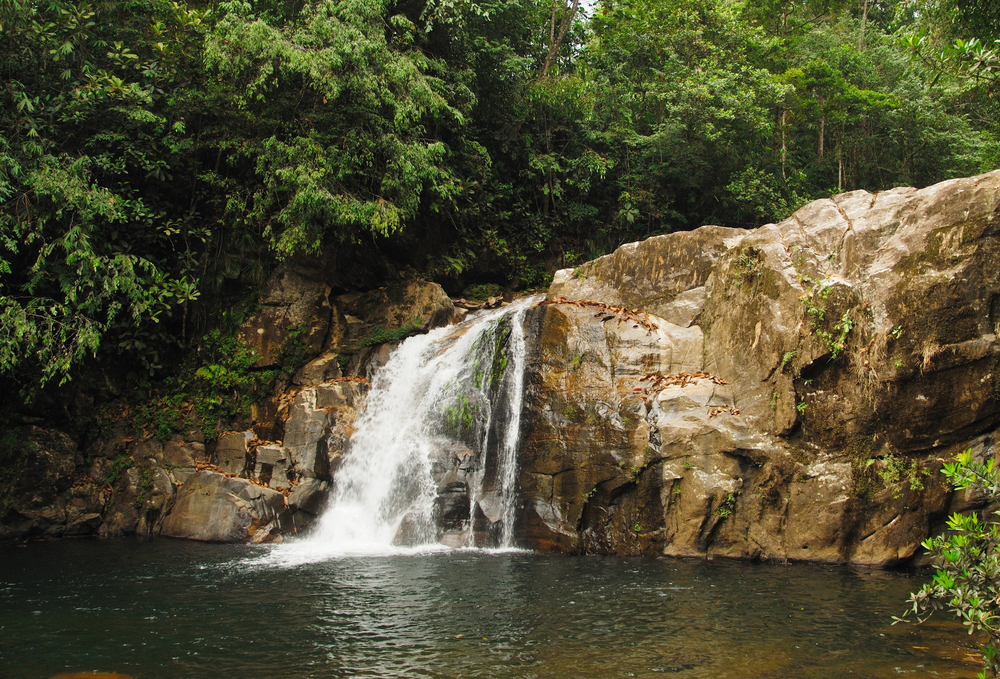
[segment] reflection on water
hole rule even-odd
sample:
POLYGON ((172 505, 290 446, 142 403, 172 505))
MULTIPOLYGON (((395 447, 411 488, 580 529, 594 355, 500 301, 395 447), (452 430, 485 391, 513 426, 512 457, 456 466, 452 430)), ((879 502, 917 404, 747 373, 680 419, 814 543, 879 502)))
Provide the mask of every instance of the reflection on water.
POLYGON ((706 679, 866 677, 973 677, 978 666, 971 639, 945 618, 922 626, 889 626, 891 614, 900 612, 905 597, 925 576, 802 565, 783 567, 724 561, 650 560, 603 557, 558 557, 519 552, 458 551, 343 558, 286 566, 274 565, 272 548, 207 545, 162 539, 153 541, 65 541, 0 548, 0 673, 5 678, 47 678, 57 674, 97 670, 123 673, 143 679, 243 676, 298 679, 308 677, 655 677, 663 675, 706 679))

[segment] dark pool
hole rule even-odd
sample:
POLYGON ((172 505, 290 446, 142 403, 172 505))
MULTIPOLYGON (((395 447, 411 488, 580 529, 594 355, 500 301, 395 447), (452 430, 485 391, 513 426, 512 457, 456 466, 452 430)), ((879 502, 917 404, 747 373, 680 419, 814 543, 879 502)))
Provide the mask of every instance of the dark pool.
POLYGON ((129 674, 139 678, 472 677, 687 677, 694 678, 973 677, 978 666, 973 642, 959 626, 945 619, 920 626, 890 626, 890 616, 901 611, 905 598, 927 575, 808 565, 778 566, 722 561, 543 556, 531 553, 445 552, 338 558, 281 568, 268 561, 268 548, 212 545, 163 540, 67 541, 0 547, 0 678, 47 678, 60 673, 96 670, 129 674))

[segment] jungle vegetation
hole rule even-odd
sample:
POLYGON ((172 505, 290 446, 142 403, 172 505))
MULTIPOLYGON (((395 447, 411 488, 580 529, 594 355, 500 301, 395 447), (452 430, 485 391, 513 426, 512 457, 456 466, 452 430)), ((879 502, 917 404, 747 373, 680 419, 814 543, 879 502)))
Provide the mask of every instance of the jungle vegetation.
POLYGON ((282 258, 312 256, 340 257, 344 289, 408 273, 435 279, 455 294, 473 282, 516 288, 542 286, 553 270, 608 252, 621 243, 710 223, 747 228, 784 218, 807 201, 847 190, 918 186, 999 167, 1000 9, 992 0, 601 0, 591 7, 574 0, 130 0, 118 1, 9 0, 0 5, 0 369, 8 394, 66 381, 96 357, 139 375, 155 375, 211 329, 240 321, 236 312, 282 258))

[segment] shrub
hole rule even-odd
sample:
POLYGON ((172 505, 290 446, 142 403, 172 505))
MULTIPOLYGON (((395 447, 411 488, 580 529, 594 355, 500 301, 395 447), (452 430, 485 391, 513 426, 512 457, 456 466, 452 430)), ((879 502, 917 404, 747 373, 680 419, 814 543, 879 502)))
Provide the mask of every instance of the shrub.
MULTIPOLYGON (((921 623, 937 610, 946 609, 955 613, 971 633, 984 632, 989 638, 982 646, 983 670, 977 677, 995 679, 1000 675, 1000 527, 995 521, 985 521, 978 511, 968 514, 952 514, 947 523, 950 533, 925 540, 922 544, 939 565, 932 581, 910 596, 907 611, 900 617, 894 617, 894 623, 908 622, 911 615, 921 623)), ((957 489, 971 489, 983 493, 991 504, 1000 498, 1000 471, 991 459, 984 464, 973 459, 969 449, 955 457, 954 462, 946 463, 942 471, 957 489)))

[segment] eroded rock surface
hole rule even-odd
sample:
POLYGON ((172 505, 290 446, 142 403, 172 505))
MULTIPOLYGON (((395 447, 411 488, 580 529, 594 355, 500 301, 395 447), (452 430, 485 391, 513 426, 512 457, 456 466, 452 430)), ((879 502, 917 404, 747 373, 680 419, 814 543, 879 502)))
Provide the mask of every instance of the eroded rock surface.
POLYGON ((179 492, 173 509, 163 522, 161 534, 166 536, 216 542, 261 542, 275 538, 283 532, 292 530, 291 512, 286 505, 283 493, 253 483, 247 479, 233 478, 207 472, 200 472, 191 476, 179 492))
POLYGON ((558 551, 698 555, 855 562, 883 566, 909 559, 949 509, 952 494, 939 472, 942 461, 970 446, 981 455, 994 455, 998 412, 1000 293, 1000 171, 918 190, 900 189, 877 194, 858 191, 809 204, 786 221, 750 231, 708 227, 624 246, 613 254, 556 275, 548 299, 566 301, 537 308, 531 320, 536 341, 528 374, 532 384, 522 462, 522 539, 530 546, 558 551))

